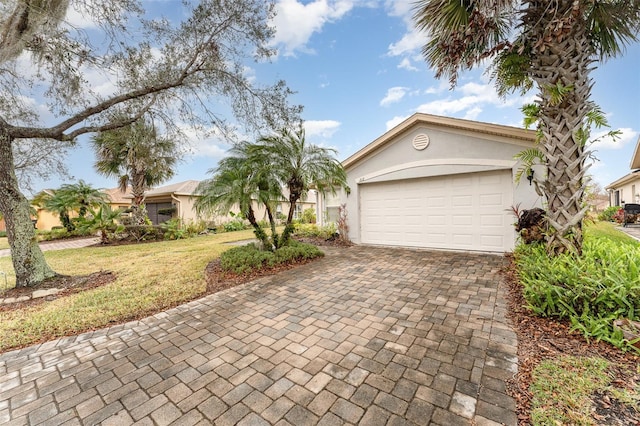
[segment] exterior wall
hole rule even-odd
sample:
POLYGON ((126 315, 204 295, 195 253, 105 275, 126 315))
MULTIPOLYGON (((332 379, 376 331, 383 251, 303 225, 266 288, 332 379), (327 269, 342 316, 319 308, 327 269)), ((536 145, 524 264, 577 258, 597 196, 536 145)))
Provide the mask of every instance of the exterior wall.
MULTIPOLYGON (((346 204, 350 239, 356 243, 361 243, 359 216, 360 185, 365 183, 417 178, 505 169, 510 169, 514 177, 518 169, 518 165, 514 158, 516 154, 531 146, 528 142, 474 132, 470 130, 449 129, 418 123, 375 152, 349 166, 346 171, 351 192, 348 196, 343 193, 339 201, 346 204), (428 134, 430 141, 428 147, 420 152, 412 146, 413 138, 420 133, 428 134)), ((513 200, 520 209, 528 209, 542 206, 542 200, 524 177, 518 184, 514 183, 513 200)), ((544 171, 539 169, 534 172, 539 176, 544 171)))
MULTIPOLYGON (((62 225, 57 214, 48 211, 43 209, 38 209, 36 228, 39 230, 50 230, 54 227, 61 227, 62 225)), ((74 217, 73 213, 70 213, 70 216, 74 217)))
POLYGON ((625 203, 640 204, 640 175, 637 178, 615 187, 609 187, 610 201, 610 206, 623 206, 625 203), (618 196, 616 196, 616 192, 618 192, 618 196))

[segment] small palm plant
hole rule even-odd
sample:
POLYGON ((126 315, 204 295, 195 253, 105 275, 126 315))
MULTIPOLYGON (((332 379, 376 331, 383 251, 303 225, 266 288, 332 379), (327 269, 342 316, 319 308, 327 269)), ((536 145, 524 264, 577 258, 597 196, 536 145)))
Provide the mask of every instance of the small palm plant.
POLYGON ((97 210, 88 209, 88 214, 80 220, 78 226, 79 230, 86 232, 100 232, 101 244, 108 244, 110 240, 110 236, 114 235, 125 230, 125 226, 117 222, 123 212, 120 209, 114 210, 107 204, 101 204, 97 210))

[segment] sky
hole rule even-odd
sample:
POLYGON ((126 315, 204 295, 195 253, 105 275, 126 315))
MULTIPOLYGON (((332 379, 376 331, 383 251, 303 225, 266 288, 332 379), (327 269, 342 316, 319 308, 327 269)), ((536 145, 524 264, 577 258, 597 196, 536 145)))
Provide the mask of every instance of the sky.
MULTIPOLYGON (((534 93, 500 99, 482 68, 461 74, 457 87, 451 90, 447 80, 437 80, 419 52, 426 40, 425 36, 416 31, 412 23, 412 0, 316 0, 312 1, 278 0, 273 45, 279 53, 270 63, 248 64, 257 81, 266 84, 282 78, 295 93, 290 102, 304 106, 303 116, 308 142, 338 150, 338 159, 343 160, 416 112, 522 127, 521 105, 534 101, 534 93)), ((599 65, 592 75, 594 82, 592 98, 606 114, 612 128, 621 130, 621 138, 616 141, 604 139, 591 146, 596 160, 590 170, 593 179, 603 187, 628 173, 630 160, 640 133, 640 43, 628 47, 623 56, 599 65)), ((192 179, 201 180, 211 176, 207 173, 224 156, 228 146, 222 140, 193 140, 194 151, 177 166, 176 175, 166 185, 192 179)), ((116 180, 99 176, 93 169, 94 156, 88 145, 88 138, 84 137, 68 157, 68 167, 74 181, 82 179, 97 188, 112 188, 117 186, 116 180)), ((159 1, 142 1, 144 6, 156 8, 170 16, 181 6, 178 0, 159 1)), ((70 180, 53 179, 46 182, 38 182, 34 189, 54 188, 70 180)))

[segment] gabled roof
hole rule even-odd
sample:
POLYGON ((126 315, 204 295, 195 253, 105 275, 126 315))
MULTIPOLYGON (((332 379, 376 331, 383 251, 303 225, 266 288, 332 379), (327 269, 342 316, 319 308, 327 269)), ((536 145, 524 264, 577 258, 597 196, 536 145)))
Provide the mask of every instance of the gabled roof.
POLYGON ((145 192, 145 197, 150 197, 164 195, 194 195, 195 190, 198 185, 201 182, 197 180, 189 180, 187 181, 181 182, 161 187, 155 188, 145 192))
POLYGON ((639 137, 633 154, 631 159, 630 168, 633 169, 640 169, 640 137, 639 137))
POLYGON ((348 168, 354 165, 366 157, 382 148, 402 134, 419 125, 423 125, 436 128, 445 128, 462 131, 471 131, 480 134, 502 137, 509 139, 514 143, 519 143, 526 146, 532 145, 535 141, 536 136, 535 131, 521 128, 474 121, 462 119, 420 113, 416 113, 411 116, 342 162, 344 167, 348 168))

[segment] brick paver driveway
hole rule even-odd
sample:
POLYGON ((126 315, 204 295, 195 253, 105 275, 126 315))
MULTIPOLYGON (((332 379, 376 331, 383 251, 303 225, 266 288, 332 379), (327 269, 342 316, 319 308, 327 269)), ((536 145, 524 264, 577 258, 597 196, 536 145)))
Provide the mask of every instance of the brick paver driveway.
POLYGON ((513 399, 505 394, 505 381, 516 372, 516 337, 505 319, 505 304, 498 271, 505 261, 499 256, 360 247, 329 249, 326 259, 204 298, 145 319, 0 355, 0 424, 28 424, 189 425, 194 424, 247 425, 414 424, 466 425, 516 424, 513 399))

